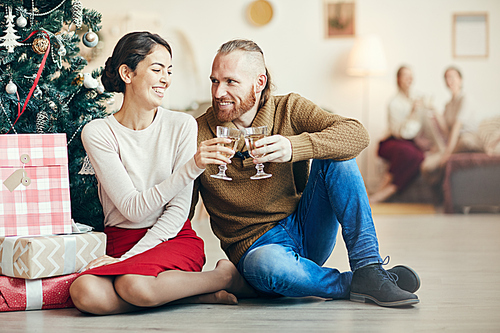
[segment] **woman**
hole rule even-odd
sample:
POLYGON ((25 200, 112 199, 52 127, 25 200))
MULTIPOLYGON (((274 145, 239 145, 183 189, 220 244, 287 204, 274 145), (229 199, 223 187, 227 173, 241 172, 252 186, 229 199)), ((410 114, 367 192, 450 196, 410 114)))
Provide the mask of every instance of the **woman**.
POLYGON ((407 66, 401 66, 397 72, 397 78, 398 92, 388 105, 388 114, 389 132, 388 137, 379 143, 378 155, 390 163, 389 171, 380 190, 370 195, 370 203, 383 202, 397 192, 402 190, 413 180, 417 177, 420 171, 420 166, 424 158, 423 146, 417 144, 418 137, 422 131, 424 112, 421 100, 415 98, 410 90, 413 79, 412 71, 407 66))
POLYGON ((470 99, 465 97, 462 88, 462 74, 456 67, 450 67, 446 69, 444 76, 446 84, 452 95, 451 100, 447 103, 442 117, 438 118, 440 127, 446 142, 446 146, 440 160, 439 166, 443 167, 453 153, 463 152, 482 151, 482 146, 478 134, 478 129, 480 120, 477 114, 477 110, 474 110, 470 102, 470 99))
MULTIPOLYGON (((178 300, 180 302, 237 304, 237 298, 231 293, 240 292, 241 296, 251 295, 252 291, 229 260, 220 260, 213 271, 201 272, 205 260, 203 242, 192 229, 188 218, 193 180, 204 171, 207 164, 231 163, 218 151, 231 150, 220 146, 202 147, 196 151, 197 123, 191 116, 167 110, 160 107, 165 91, 171 83, 171 47, 160 36, 146 32, 133 32, 122 37, 107 62, 101 79, 106 91, 124 93, 124 99, 120 110, 104 119, 95 120, 86 125, 82 133, 82 139, 98 179, 99 193, 105 216, 105 232, 108 238, 107 255, 93 261, 71 286, 70 293, 75 306, 82 311, 95 314, 112 314, 134 311, 147 307, 158 306, 178 300)), ((222 143, 225 139, 216 138, 214 142, 222 143)))

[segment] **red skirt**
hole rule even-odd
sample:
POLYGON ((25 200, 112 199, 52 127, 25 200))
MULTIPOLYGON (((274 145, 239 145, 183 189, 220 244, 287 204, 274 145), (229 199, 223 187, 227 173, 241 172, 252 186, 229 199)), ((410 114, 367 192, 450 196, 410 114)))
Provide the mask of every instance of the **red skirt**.
POLYGON ((379 143, 378 155, 388 161, 390 165, 389 170, 392 176, 392 183, 397 186, 398 191, 404 190, 413 180, 417 178, 420 173, 420 166, 424 158, 424 154, 412 140, 408 140, 398 139, 391 137, 379 143))
MULTIPOLYGON (((119 262, 86 270, 81 274, 104 275, 116 275, 133 274, 155 276, 164 271, 169 270, 176 270, 200 272, 205 263, 204 244, 203 240, 197 236, 195 232, 191 227, 191 223, 188 219, 181 230, 175 238, 164 242, 149 250, 119 262)), ((136 244, 147 232, 149 228, 139 229, 126 229, 114 227, 106 227, 104 231, 107 236, 107 255, 112 257, 119 258, 136 244)))

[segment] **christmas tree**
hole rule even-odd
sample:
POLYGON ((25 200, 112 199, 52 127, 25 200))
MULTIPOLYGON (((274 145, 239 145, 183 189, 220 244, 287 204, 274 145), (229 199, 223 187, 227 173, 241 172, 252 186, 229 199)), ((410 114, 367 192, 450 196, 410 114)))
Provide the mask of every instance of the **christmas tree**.
POLYGON ((75 221, 93 226, 98 230, 102 230, 102 208, 99 202, 95 176, 91 174, 87 157, 80 138, 81 128, 92 119, 106 116, 105 101, 112 96, 105 92, 98 80, 102 67, 89 73, 82 73, 87 62, 80 54, 79 43, 81 39, 86 48, 97 46, 101 18, 101 14, 91 9, 84 8, 79 0, 3 0, 0 6, 0 134, 41 133, 66 133, 69 162, 70 188, 72 207, 72 216, 75 221))

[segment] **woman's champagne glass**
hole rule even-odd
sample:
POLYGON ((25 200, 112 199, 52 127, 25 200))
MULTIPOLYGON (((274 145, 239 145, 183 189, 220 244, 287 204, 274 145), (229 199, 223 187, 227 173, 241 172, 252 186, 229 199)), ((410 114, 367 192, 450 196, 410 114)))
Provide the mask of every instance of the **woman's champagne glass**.
MULTIPOLYGON (((227 138, 231 140, 231 143, 217 144, 222 145, 235 151, 236 147, 241 135, 241 131, 237 129, 220 126, 217 126, 217 138, 227 138)), ((211 177, 219 179, 228 180, 233 180, 226 175, 227 166, 225 163, 219 166, 219 171, 216 175, 211 175, 211 177)), ((226 155, 225 153, 225 157, 232 158, 234 154, 232 155, 226 155)))
MULTIPOLYGON (((264 156, 266 154, 254 155, 252 154, 252 150, 256 149, 255 142, 267 136, 267 126, 263 126, 259 127, 255 127, 245 128, 242 131, 244 135, 246 146, 249 153, 252 158, 259 158, 264 156)), ((254 167, 257 169, 257 173, 253 176, 249 178, 253 180, 260 179, 264 179, 273 176, 264 172, 264 166, 261 162, 254 167)))

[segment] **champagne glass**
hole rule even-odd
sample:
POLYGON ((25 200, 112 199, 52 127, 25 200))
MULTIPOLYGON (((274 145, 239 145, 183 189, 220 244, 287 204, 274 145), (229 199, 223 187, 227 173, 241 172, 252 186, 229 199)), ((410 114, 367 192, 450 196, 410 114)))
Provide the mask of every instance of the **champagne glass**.
MULTIPOLYGON (((227 138, 231 140, 231 143, 217 144, 222 145, 233 150, 235 150, 241 134, 240 130, 234 128, 230 128, 221 126, 217 126, 217 138, 227 138)), ((214 178, 226 180, 230 181, 233 179, 226 175, 227 166, 225 163, 219 166, 219 172, 214 175, 209 175, 214 178)), ((232 158, 234 154, 231 155, 225 154, 224 155, 229 158, 232 158)))
MULTIPOLYGON (((255 147, 255 142, 267 136, 267 126, 263 126, 259 127, 255 127, 245 128, 242 130, 244 135, 246 145, 248 152, 252 158, 259 158, 264 156, 265 154, 254 155, 250 152, 257 147, 255 147)), ((257 169, 257 173, 253 176, 249 178, 253 180, 264 179, 273 176, 264 172, 264 166, 261 162, 254 167, 257 169)))

